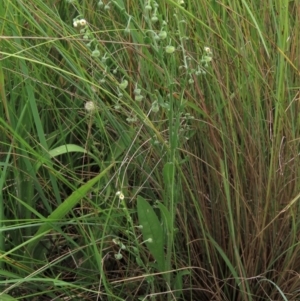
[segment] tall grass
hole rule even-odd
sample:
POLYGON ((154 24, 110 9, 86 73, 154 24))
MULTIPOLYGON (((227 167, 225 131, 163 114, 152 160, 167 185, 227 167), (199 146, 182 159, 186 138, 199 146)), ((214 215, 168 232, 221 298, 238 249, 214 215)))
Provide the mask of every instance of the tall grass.
POLYGON ((1 49, 0 54, 0 91, 1 99, 0 122, 0 221, 1 225, 0 248, 0 295, 3 300, 271 300, 299 300, 299 203, 300 193, 299 168, 299 36, 300 8, 297 1, 202 1, 80 1, 17 0, 4 2, 0 6, 1 49))

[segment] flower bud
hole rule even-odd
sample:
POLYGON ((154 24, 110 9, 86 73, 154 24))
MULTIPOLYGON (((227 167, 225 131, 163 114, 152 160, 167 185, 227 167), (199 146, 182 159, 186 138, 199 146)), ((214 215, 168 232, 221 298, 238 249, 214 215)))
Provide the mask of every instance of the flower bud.
POLYGON ((123 80, 119 85, 119 88, 122 89, 126 89, 126 88, 128 85, 128 81, 127 80, 123 80))
POLYGON ((168 47, 167 45, 165 49, 166 53, 171 54, 175 51, 175 47, 170 45, 168 45, 168 47))
POLYGON ((151 21, 154 23, 158 21, 158 17, 155 15, 154 14, 151 18, 151 21))
POLYGON ((141 89, 137 88, 134 89, 134 94, 136 95, 140 95, 141 91, 141 89))
POLYGON ((165 31, 161 31, 159 34, 159 38, 163 40, 164 38, 165 40, 167 36, 167 32, 165 31))
POLYGON ((97 49, 95 49, 92 53, 92 57, 99 57, 100 55, 100 51, 97 49))
POLYGON ((142 95, 135 95, 135 101, 139 101, 138 102, 142 101, 143 97, 142 95))

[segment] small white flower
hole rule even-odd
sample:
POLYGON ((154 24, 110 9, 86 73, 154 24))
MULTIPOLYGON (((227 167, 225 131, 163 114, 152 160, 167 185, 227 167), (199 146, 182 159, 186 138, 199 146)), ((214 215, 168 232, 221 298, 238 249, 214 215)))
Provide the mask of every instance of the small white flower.
POLYGON ((81 26, 85 26, 87 23, 88 22, 84 19, 80 19, 79 22, 81 26))
POLYGON ((78 20, 77 20, 73 22, 73 27, 76 27, 74 28, 78 27, 78 20))
POLYGON ((212 53, 210 48, 208 47, 204 47, 204 51, 208 54, 211 54, 212 53))
POLYGON ((95 111, 96 107, 93 101, 88 101, 86 102, 84 108, 85 106, 86 111, 91 112, 95 111))
POLYGON ((124 194, 120 191, 119 190, 116 194, 116 196, 118 196, 120 200, 123 200, 124 198, 124 194))

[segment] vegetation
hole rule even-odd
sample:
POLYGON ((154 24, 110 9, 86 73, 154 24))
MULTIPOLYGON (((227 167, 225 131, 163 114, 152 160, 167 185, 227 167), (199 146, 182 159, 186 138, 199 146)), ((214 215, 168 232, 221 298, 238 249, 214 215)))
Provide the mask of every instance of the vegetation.
POLYGON ((299 275, 300 266, 299 221, 300 206, 299 141, 300 134, 299 99, 300 7, 298 1, 288 0, 253 1, 239 0, 213 1, 95 0, 15 0, 1 2, 0 9, 1 46, 0 53, 0 230, 0 300, 214 300, 219 301, 300 300, 299 275))

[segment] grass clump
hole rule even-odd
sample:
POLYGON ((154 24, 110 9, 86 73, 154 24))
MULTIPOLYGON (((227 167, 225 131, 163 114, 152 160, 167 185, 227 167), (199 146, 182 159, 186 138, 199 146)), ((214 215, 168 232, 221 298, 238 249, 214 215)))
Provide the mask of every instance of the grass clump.
POLYGON ((0 73, 1 108, 0 113, 0 229, 0 272, 1 298, 5 300, 255 300, 298 300, 299 240, 299 173, 297 168, 299 161, 299 32, 296 27, 299 22, 297 1, 228 1, 223 3, 216 1, 78 1, 18 0, 5 2, 0 9, 1 30, 0 73))

